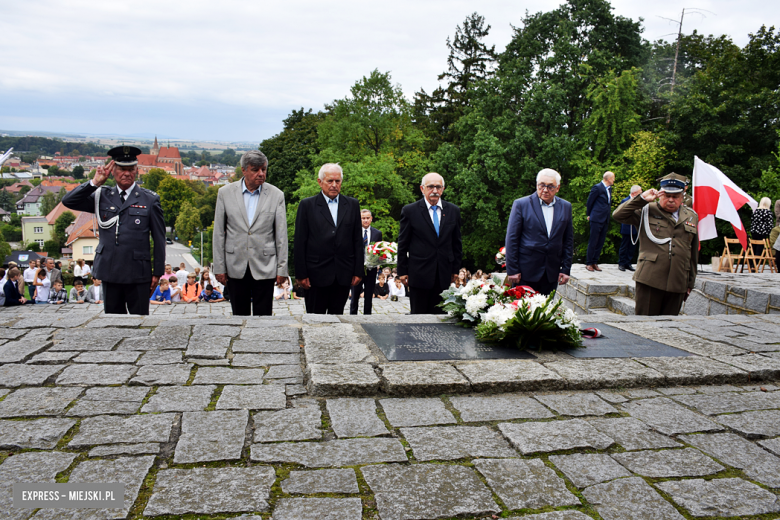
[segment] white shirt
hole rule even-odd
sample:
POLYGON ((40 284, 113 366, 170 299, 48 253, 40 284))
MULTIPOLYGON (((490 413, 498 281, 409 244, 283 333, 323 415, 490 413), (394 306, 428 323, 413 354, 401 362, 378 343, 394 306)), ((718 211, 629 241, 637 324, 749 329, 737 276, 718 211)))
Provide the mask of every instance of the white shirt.
MULTIPOLYGON (((440 198, 436 205, 434 205, 438 207, 437 214, 439 225, 441 227, 442 220, 443 214, 443 207, 441 203, 441 199, 440 198)), ((426 205, 428 208, 429 215, 433 223, 433 206, 425 198, 426 205)))
POLYGON ((391 296, 395 296, 404 297, 405 295, 405 288, 402 284, 400 288, 397 288, 395 283, 390 284, 390 294, 391 296))
POLYGON ((123 190, 117 186, 116 188, 117 190, 118 195, 121 197, 122 192, 125 191, 125 200, 126 200, 136 187, 136 183, 134 181, 133 183, 127 190, 123 190))
POLYGON ((547 230, 548 237, 550 236, 551 230, 553 224, 554 218, 554 206, 556 201, 555 197, 550 204, 545 203, 543 199, 539 198, 540 203, 546 226, 547 230))
POLYGON ((611 187, 605 183, 607 182, 602 181, 602 183, 605 186, 608 198, 608 202, 611 203, 611 194, 609 189, 611 187))
POLYGON ((51 285, 51 281, 47 278, 42 280, 41 281, 42 285, 35 287, 37 292, 36 301, 48 301, 51 285))
POLYGON ((247 217, 247 221, 251 224, 254 218, 254 217, 262 189, 262 184, 253 192, 248 189, 245 183, 245 179, 242 179, 242 194, 245 206, 247 217))
POLYGON ((178 285, 174 288, 175 287, 170 287, 170 291, 171 301, 174 302, 181 302, 181 289, 178 285))
POLYGON ((337 225, 338 205, 340 195, 337 195, 334 199, 330 199, 327 195, 325 195, 323 191, 322 194, 326 201, 328 209, 331 214, 333 219, 334 225, 337 225))
POLYGON ((81 277, 83 272, 81 268, 77 263, 74 267, 73 271, 74 277, 81 277))
POLYGON ((82 276, 86 276, 90 274, 91 273, 91 269, 88 264, 85 263, 82 269, 82 276))
POLYGON ((37 270, 37 269, 32 268, 28 267, 28 268, 24 270, 23 278, 26 283, 33 283, 35 279, 35 274, 37 270))
POLYGON ((175 273, 178 283, 181 288, 185 282, 186 284, 187 278, 189 273, 185 270, 180 269, 180 270, 175 273))
POLYGON ((677 210, 671 214, 671 215, 675 222, 677 222, 679 218, 679 209, 677 210))

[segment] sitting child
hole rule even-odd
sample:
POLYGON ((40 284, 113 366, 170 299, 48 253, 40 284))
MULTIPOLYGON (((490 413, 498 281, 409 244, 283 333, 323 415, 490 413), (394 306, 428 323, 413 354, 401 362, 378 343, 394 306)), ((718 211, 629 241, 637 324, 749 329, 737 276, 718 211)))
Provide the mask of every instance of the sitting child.
POLYGON ((181 289, 178 285, 177 277, 173 276, 168 279, 169 280, 169 284, 171 299, 172 303, 176 303, 181 302, 181 289))
POLYGON ((287 299, 291 299, 291 296, 289 282, 286 278, 281 284, 277 284, 274 290, 274 296, 273 294, 274 299, 278 300, 287 299))
POLYGON ((150 299, 150 304, 159 305, 167 304, 171 304, 171 300, 169 287, 169 283, 167 279, 160 279, 159 283, 150 299))
POLYGON ((8 270, 7 276, 7 280, 4 286, 5 301, 4 306, 11 306, 24 305, 28 301, 20 294, 19 285, 22 275, 18 268, 12 268, 8 270))
POLYGON ((103 289, 101 285, 102 284, 101 279, 93 278, 93 285, 88 288, 86 298, 88 303, 92 303, 99 304, 103 303, 103 289))
POLYGON ((205 302, 213 302, 211 303, 226 301, 222 294, 218 291, 214 290, 213 286, 209 284, 204 290, 201 294, 199 300, 205 302))
POLYGON ((69 298, 72 303, 85 303, 87 296, 87 292, 84 286, 84 282, 80 277, 74 280, 74 285, 69 294, 69 298))
POLYGON ((67 292, 63 289, 63 285, 62 281, 57 280, 53 285, 53 287, 49 294, 49 298, 48 300, 50 304, 64 304, 68 302, 68 297, 67 292))

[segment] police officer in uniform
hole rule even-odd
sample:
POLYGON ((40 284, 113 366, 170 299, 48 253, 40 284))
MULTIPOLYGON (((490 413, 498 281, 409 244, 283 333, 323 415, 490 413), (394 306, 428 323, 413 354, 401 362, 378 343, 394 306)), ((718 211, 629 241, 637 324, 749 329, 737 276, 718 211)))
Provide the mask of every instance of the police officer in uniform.
POLYGON ((650 189, 638 196, 620 205, 613 214, 614 219, 623 224, 633 225, 639 229, 639 257, 634 279, 636 283, 635 298, 637 315, 677 315, 694 286, 697 270, 699 240, 697 232, 698 216, 690 207, 683 205, 685 182, 676 175, 660 181, 660 190, 650 189))
POLYGON ((88 183, 84 183, 66 195, 62 201, 67 208, 96 214, 99 230, 99 244, 95 251, 93 276, 101 280, 104 287, 104 309, 107 314, 129 314, 148 315, 150 295, 164 271, 165 257, 165 228, 160 199, 156 193, 138 186, 135 181, 138 174, 137 157, 142 150, 131 146, 119 146, 108 151, 113 160, 106 166, 98 167, 94 178, 88 183), (116 180, 116 187, 102 186, 110 175, 116 180), (154 243, 153 260, 150 251, 150 233, 154 243))

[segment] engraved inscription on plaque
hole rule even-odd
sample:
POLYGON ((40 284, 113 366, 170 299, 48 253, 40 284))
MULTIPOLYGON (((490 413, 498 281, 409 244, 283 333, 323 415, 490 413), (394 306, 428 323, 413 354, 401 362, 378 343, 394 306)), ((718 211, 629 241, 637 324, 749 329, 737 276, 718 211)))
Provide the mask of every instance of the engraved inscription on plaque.
POLYGON ((363 328, 371 337, 389 361, 420 360, 458 360, 481 359, 533 359, 534 356, 511 345, 499 345, 480 343, 475 338, 474 331, 451 324, 363 324, 363 328))

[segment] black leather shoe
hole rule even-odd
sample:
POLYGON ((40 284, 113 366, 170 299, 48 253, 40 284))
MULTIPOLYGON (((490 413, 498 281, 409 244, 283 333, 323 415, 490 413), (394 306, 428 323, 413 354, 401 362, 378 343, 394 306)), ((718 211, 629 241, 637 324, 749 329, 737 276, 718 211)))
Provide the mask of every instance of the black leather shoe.
POLYGON ((626 268, 630 271, 634 272, 636 270, 633 266, 629 266, 626 268))
POLYGON ((621 265, 619 267, 620 272, 621 271, 626 271, 626 267, 625 267, 621 265))

